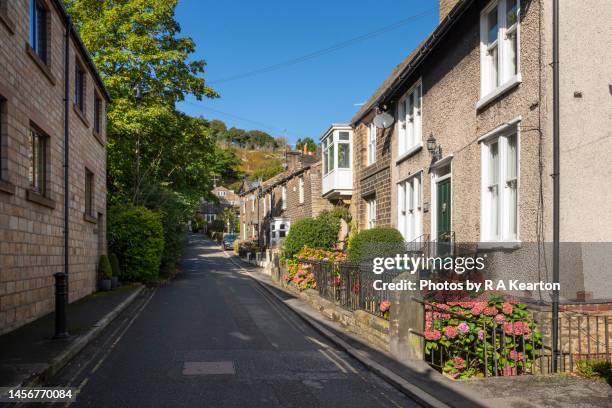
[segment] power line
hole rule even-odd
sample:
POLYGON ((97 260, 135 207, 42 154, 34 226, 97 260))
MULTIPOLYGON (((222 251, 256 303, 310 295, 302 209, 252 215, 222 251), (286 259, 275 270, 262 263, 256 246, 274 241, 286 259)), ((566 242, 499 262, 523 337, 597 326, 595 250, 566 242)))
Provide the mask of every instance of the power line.
POLYGON ((438 9, 433 8, 411 16, 379 29, 327 47, 301 56, 278 63, 257 69, 211 81, 206 82, 210 84, 217 84, 236 80, 273 71, 297 64, 353 45, 383 34, 396 29, 408 23, 423 17, 438 9))
POLYGON ((289 132, 287 128, 277 126, 246 118, 230 113, 199 104, 188 101, 183 101, 183 103, 199 108, 207 110, 218 114, 227 116, 237 120, 254 124, 267 129, 282 133, 282 136, 289 135, 293 136, 300 137, 298 133, 293 131, 289 132))

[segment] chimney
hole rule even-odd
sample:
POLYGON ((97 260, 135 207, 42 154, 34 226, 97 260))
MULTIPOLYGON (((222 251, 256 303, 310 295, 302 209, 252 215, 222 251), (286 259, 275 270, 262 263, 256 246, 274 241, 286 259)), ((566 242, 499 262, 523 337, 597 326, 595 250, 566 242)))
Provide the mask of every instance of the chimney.
POLYGON ((439 3, 439 18, 441 22, 449 13, 453 8, 460 0, 440 0, 439 3))

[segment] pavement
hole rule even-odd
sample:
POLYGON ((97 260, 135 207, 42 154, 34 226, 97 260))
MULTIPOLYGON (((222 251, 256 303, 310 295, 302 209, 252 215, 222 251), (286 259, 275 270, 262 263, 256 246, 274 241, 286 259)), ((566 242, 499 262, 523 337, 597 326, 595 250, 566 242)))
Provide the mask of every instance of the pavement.
POLYGON ((125 285, 109 292, 98 292, 67 305, 67 329, 70 337, 63 339, 53 339, 55 324, 54 313, 50 313, 44 316, 0 337, 0 386, 32 385, 34 383, 41 382, 59 370, 92 339, 137 296, 142 289, 141 285, 125 285))
POLYGON ((127 314, 109 326, 104 335, 90 345, 47 384, 53 386, 70 386, 78 389, 78 398, 72 405, 78 407, 349 407, 412 407, 420 405, 382 380, 287 309, 238 267, 218 246, 197 235, 190 235, 180 274, 133 305, 129 319, 127 314))

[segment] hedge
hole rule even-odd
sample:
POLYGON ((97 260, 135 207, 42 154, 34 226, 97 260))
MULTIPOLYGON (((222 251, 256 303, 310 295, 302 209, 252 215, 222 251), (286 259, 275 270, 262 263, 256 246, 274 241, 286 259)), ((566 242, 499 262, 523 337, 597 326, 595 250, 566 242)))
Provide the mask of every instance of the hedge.
POLYGON ((117 255, 124 277, 129 280, 142 281, 147 282, 156 280, 159 276, 160 265, 164 248, 164 233, 160 214, 140 206, 126 205, 118 205, 109 208, 108 225, 108 243, 110 251, 117 255))
POLYGON ((336 244, 339 230, 339 220, 336 222, 329 222, 329 216, 321 218, 305 218, 297 221, 292 225, 286 238, 283 244, 283 254, 285 258, 291 258, 300 251, 303 247, 307 246, 313 248, 330 249, 336 244))
POLYGON ((350 241, 347 251, 349 261, 357 262, 383 256, 391 256, 397 253, 402 253, 404 249, 404 240, 400 232, 396 228, 382 227, 359 231, 350 241))

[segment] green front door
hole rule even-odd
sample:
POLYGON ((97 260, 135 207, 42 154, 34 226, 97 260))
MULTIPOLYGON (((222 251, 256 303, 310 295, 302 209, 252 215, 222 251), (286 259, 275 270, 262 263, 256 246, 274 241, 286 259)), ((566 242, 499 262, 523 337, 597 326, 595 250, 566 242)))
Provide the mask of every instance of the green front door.
POLYGON ((437 182, 437 212, 436 216, 437 220, 437 231, 438 253, 439 256, 450 253, 451 235, 451 179, 450 178, 437 182))

